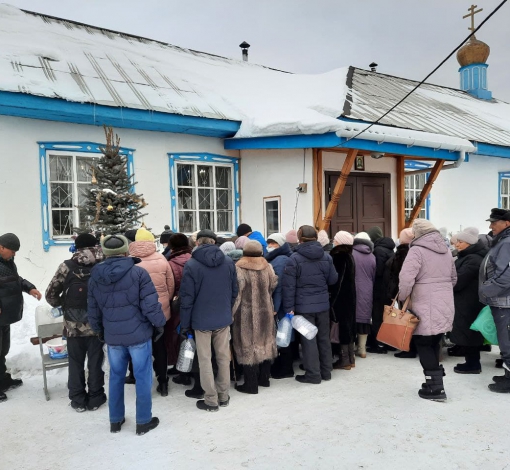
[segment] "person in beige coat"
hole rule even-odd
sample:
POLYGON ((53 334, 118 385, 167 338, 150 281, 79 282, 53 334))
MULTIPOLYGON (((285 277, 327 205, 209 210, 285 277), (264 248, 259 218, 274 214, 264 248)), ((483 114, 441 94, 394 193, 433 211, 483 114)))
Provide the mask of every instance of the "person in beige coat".
POLYGON ((239 293, 233 309, 234 319, 232 328, 233 344, 237 360, 243 367, 245 380, 244 384, 236 387, 238 391, 251 394, 258 394, 258 386, 267 387, 271 386, 269 381, 271 362, 277 357, 275 316, 272 294, 278 283, 278 279, 272 267, 263 256, 262 245, 257 241, 248 241, 243 248, 243 256, 236 265, 239 293))
MULTIPOLYGON (((138 265, 146 270, 149 274, 155 286, 162 309, 167 322, 171 317, 170 302, 174 295, 175 285, 173 273, 170 265, 164 256, 160 253, 156 252, 155 239, 151 232, 143 228, 141 228, 136 231, 135 241, 129 245, 129 251, 130 255, 142 259, 138 265)), ((163 396, 168 396, 167 355, 167 351, 163 336, 153 341, 154 370, 158 381, 157 391, 163 396)))

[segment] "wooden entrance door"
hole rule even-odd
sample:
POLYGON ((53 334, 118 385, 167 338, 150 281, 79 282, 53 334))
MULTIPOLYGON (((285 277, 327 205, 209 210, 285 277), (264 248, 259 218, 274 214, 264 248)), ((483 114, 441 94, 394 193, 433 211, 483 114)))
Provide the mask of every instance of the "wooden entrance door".
MULTIPOLYGON (((391 190, 389 174, 350 174, 339 201, 337 210, 331 221, 330 228, 330 236, 334 236, 336 232, 343 230, 353 233, 365 231, 374 226, 380 226, 385 236, 391 236, 391 190)), ((340 172, 326 172, 326 207, 329 202, 340 172)))

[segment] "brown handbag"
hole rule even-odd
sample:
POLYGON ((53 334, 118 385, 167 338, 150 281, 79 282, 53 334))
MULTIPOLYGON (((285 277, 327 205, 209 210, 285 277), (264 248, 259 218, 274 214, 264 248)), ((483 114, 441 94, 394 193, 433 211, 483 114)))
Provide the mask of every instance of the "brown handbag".
POLYGON ((410 349, 410 342, 415 329, 420 321, 419 318, 407 309, 410 299, 410 295, 405 301, 401 310, 394 306, 398 298, 398 293, 391 305, 384 306, 383 322, 377 335, 377 340, 400 350, 408 352, 410 349))

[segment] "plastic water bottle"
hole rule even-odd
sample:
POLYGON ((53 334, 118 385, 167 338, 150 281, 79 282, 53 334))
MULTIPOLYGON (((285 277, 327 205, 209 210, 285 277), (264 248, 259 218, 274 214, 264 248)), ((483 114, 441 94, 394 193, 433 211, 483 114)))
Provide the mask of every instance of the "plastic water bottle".
POLYGON ((192 334, 189 333, 187 338, 181 344, 178 358, 176 366, 176 369, 181 372, 186 373, 191 372, 194 357, 196 349, 196 345, 194 340, 192 334))
POLYGON ((295 329, 309 340, 313 339, 316 335, 318 331, 317 327, 300 315, 294 315, 292 319, 292 325, 294 329, 295 329))
POLYGON ((55 318, 57 318, 63 315, 62 307, 53 307, 55 308, 51 308, 50 312, 52 317, 55 318))
POLYGON ((288 347, 291 341, 292 335, 292 321, 293 314, 288 313, 279 321, 276 338, 276 343, 278 347, 288 347))

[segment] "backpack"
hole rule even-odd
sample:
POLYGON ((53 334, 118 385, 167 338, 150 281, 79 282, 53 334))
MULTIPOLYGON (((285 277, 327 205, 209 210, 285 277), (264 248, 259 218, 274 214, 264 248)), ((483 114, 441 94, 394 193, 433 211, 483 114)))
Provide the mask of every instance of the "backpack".
POLYGON ((78 264, 72 260, 68 260, 64 262, 69 269, 69 271, 64 281, 62 308, 63 310, 65 319, 70 321, 87 322, 87 306, 88 284, 91 274, 92 266, 86 266, 78 264))

